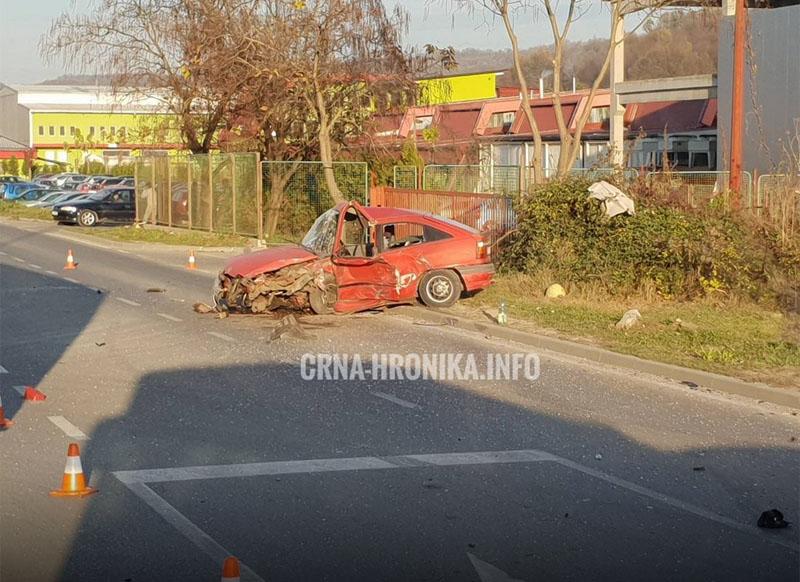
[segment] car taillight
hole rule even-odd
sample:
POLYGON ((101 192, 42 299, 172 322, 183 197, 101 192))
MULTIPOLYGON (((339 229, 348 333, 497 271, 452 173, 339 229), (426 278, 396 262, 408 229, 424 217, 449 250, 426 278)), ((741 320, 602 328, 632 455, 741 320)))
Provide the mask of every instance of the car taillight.
POLYGON ((477 258, 481 259, 486 258, 490 255, 490 250, 491 250, 490 246, 488 242, 484 240, 479 240, 477 243, 476 254, 477 258))

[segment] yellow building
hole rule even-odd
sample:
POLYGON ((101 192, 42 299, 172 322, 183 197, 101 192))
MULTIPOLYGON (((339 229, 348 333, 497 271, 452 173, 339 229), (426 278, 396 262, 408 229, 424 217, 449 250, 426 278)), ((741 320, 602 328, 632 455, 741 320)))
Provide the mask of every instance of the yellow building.
POLYGON ((468 73, 439 76, 417 80, 418 91, 417 104, 423 106, 490 99, 497 97, 496 80, 504 72, 492 71, 490 72, 468 73))
POLYGON ((68 169, 78 169, 87 162, 103 163, 106 167, 129 162, 143 150, 167 151, 181 148, 179 133, 176 129, 175 116, 164 112, 163 102, 156 96, 126 95, 115 94, 107 87, 33 85, 29 86, 5 87, 0 96, 0 113, 3 117, 3 125, 11 128, 2 133, 15 133, 16 139, 31 144, 40 163, 53 163, 68 169))

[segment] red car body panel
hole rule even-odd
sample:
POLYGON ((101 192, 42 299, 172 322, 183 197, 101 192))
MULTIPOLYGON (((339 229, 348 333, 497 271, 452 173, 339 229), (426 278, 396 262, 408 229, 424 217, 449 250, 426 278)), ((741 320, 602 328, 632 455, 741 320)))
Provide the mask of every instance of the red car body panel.
POLYGON ((394 303, 412 302, 416 300, 420 281, 427 271, 449 269, 458 273, 467 291, 477 291, 491 285, 494 268, 488 255, 478 256, 478 243, 482 241, 480 233, 469 227, 434 215, 404 209, 362 206, 356 202, 337 204, 340 216, 332 257, 320 257, 299 246, 288 245, 236 257, 227 263, 223 271, 227 276, 252 278, 260 274, 273 272, 287 266, 304 262, 318 261, 318 268, 334 275, 338 292, 334 310, 341 313, 348 313, 394 303), (381 225, 407 223, 430 227, 446 234, 447 238, 419 243, 397 248, 381 249, 375 257, 341 256, 343 222, 342 217, 350 206, 367 221, 373 233, 382 232, 381 225))
POLYGON ((318 259, 319 257, 297 245, 286 245, 241 255, 230 260, 226 265, 224 270, 227 274, 237 277, 246 277, 251 278, 263 273, 273 272, 287 266, 318 259))

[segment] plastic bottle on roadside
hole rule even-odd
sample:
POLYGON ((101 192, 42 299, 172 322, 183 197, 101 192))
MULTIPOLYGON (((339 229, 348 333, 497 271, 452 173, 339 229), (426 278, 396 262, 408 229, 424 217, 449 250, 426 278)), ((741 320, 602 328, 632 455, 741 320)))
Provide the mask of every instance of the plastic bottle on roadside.
POLYGON ((497 323, 500 325, 507 325, 508 321, 508 310, 506 301, 501 301, 497 317, 497 323))

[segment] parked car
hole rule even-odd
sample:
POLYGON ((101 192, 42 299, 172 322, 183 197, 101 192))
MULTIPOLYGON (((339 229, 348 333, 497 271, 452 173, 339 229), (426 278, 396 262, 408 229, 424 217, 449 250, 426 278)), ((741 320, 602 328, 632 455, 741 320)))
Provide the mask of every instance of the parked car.
POLYGON ((103 221, 122 222, 131 223, 135 220, 134 188, 125 188, 111 187, 89 195, 85 195, 80 199, 54 205, 52 212, 53 219, 60 223, 74 223, 84 226, 94 226, 103 221))
POLYGON ((2 197, 7 200, 15 200, 25 191, 37 187, 38 185, 32 182, 21 181, 19 182, 11 182, 5 183, 2 197))
POLYGON ((63 183, 59 184, 63 189, 77 189, 80 185, 88 180, 89 176, 77 174, 68 176, 64 179, 63 183))
POLYGON ((54 201, 62 196, 67 193, 63 191, 59 190, 52 191, 52 190, 37 200, 24 203, 25 206, 30 207, 49 207, 54 201))
POLYGON ((23 192, 17 199, 20 202, 34 202, 40 200, 47 194, 53 192, 48 188, 38 187, 34 187, 23 192))
POLYGON ((84 194, 72 191, 61 191, 61 195, 41 205, 41 207, 48 208, 53 207, 58 204, 64 204, 64 203, 76 200, 85 196, 84 194))
POLYGON ((93 192, 102 189, 101 185, 107 180, 112 180, 115 178, 111 176, 106 176, 92 176, 78 186, 76 189, 83 192, 93 192))
POLYGON ((13 184, 27 181, 25 178, 14 175, 0 175, 0 194, 3 194, 7 184, 13 184))
POLYGON ((490 259, 488 243, 477 230, 447 218, 405 209, 362 206, 356 202, 340 204, 320 215, 299 245, 282 246, 237 257, 228 261, 219 275, 214 297, 217 309, 258 313, 278 308, 309 309, 316 313, 352 312, 389 304, 413 302, 418 298, 429 307, 446 307, 455 303, 464 291, 477 292, 492 284, 494 268, 490 259))

